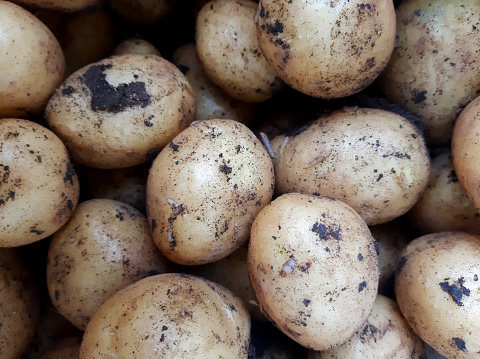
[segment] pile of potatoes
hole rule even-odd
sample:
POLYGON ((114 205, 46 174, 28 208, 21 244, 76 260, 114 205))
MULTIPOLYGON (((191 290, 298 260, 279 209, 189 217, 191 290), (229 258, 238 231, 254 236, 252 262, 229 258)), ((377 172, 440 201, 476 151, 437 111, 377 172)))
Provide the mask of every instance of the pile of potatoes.
POLYGON ((91 358, 478 358, 480 354, 480 166, 478 135, 480 131, 480 6, 477 1, 448 2, 441 0, 304 1, 280 0, 108 0, 16 0, 0 2, 0 359, 91 358))

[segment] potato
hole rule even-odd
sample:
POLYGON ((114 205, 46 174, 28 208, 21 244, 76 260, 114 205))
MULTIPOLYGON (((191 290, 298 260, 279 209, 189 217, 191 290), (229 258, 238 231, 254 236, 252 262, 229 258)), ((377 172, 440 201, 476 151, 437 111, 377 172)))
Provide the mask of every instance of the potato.
POLYGON ((344 1, 329 1, 297 2, 289 0, 260 0, 255 18, 259 45, 268 62, 272 66, 283 81, 295 89, 307 95, 329 99, 349 96, 362 90, 373 82, 386 65, 393 50, 395 37, 395 13, 392 1, 382 1, 376 0, 366 3, 360 0, 344 1))
POLYGON ((448 145, 454 123, 459 111, 478 95, 480 76, 476 66, 480 61, 480 34, 477 28, 480 22, 480 13, 477 0, 454 2, 443 0, 412 0, 401 2, 396 11, 397 36, 395 48, 389 63, 379 79, 379 84, 384 96, 394 103, 411 111, 421 118, 425 124, 425 135, 427 143, 431 146, 448 145))
POLYGON ((201 121, 211 119, 229 119, 237 121, 247 125, 251 125, 254 119, 255 105, 236 100, 230 96, 224 91, 213 83, 210 80, 203 70, 202 65, 198 56, 195 44, 189 43, 175 50, 172 56, 171 61, 184 73, 192 87, 197 97, 197 107, 196 120, 201 121))
POLYGON ((359 330, 343 344, 322 352, 310 352, 307 359, 325 359, 332 358, 341 359, 386 358, 425 359, 425 349, 422 341, 411 329, 403 317, 396 302, 382 295, 377 295, 376 299, 371 312, 366 321, 359 330))
POLYGON ((78 11, 83 10, 97 6, 97 4, 101 3, 101 0, 67 0, 69 1, 61 0, 13 0, 12 2, 16 3, 22 6, 26 6, 34 8, 48 9, 63 12, 69 13, 78 11))
POLYGON ((473 234, 480 234, 480 217, 459 181, 456 174, 453 164, 450 150, 447 149, 445 153, 439 155, 432 159, 430 178, 428 186, 422 196, 408 213, 408 218, 413 227, 423 234, 447 231, 462 231, 473 234))
POLYGON ((133 208, 121 202, 105 199, 94 199, 80 203, 71 220, 53 235, 49 248, 46 272, 48 289, 52 302, 57 310, 74 325, 81 330, 85 329, 89 321, 101 304, 120 289, 147 276, 174 270, 173 266, 156 250, 145 216, 133 208))
POLYGON ((40 307, 38 297, 38 289, 36 285, 32 274, 20 252, 16 249, 10 248, 0 248, 0 326, 1 330, 0 343, 0 358, 18 359, 22 353, 26 350, 35 332, 39 317, 40 311, 40 307))
POLYGON ((7 1, 0 1, 0 55, 1 59, 0 74, 0 118, 13 117, 23 117, 42 114, 48 100, 55 90, 62 82, 65 76, 65 59, 61 48, 57 40, 48 28, 39 20, 29 12, 19 6, 7 1))
POLYGON ((175 273, 176 274, 161 274, 143 279, 118 292, 102 305, 89 324, 84 335, 80 352, 80 359, 105 357, 110 356, 122 358, 218 358, 247 359, 250 330, 250 319, 248 313, 240 299, 218 284, 193 276, 175 273))
POLYGON ((173 10, 176 0, 109 0, 108 2, 113 11, 125 20, 132 23, 146 25, 155 23, 165 18, 173 10))
POLYGON ((316 350, 324 350, 342 343, 355 333, 367 318, 372 308, 377 292, 379 275, 377 255, 375 251, 374 241, 366 224, 354 210, 343 202, 328 198, 295 193, 289 193, 276 198, 258 214, 252 225, 248 256, 249 275, 256 299, 263 313, 285 334, 305 347, 316 350))
POLYGON ((154 55, 161 56, 159 51, 154 45, 147 41, 139 38, 128 38, 117 45, 114 50, 112 55, 136 54, 147 55, 154 55))
POLYGON ((272 198, 274 186, 274 176, 272 162, 267 152, 260 142, 246 126, 233 120, 213 119, 196 123, 180 133, 160 153, 153 162, 147 181, 147 213, 155 242, 165 256, 174 262, 187 265, 203 264, 219 260, 229 255, 248 240, 251 225, 255 216, 272 198))
POLYGON ((111 57, 92 64, 77 71, 68 78, 50 100, 45 112, 47 123, 54 132, 62 139, 69 150, 73 160, 91 167, 109 169, 131 167, 147 161, 170 141, 177 134, 194 120, 196 108, 194 94, 184 75, 172 64, 159 56, 130 54, 111 57))
POLYGON ((341 200, 353 207, 369 225, 381 224, 394 219, 404 214, 413 206, 427 186, 430 168, 430 160, 421 134, 415 126, 404 117, 385 110, 352 107, 322 115, 302 132, 297 134, 276 136, 271 142, 275 156, 273 160, 276 174, 276 188, 279 194, 290 192, 302 192, 333 197, 341 200))
POLYGON ((480 258, 480 237, 460 232, 441 232, 422 236, 409 243, 402 251, 395 278, 395 291, 398 304, 403 315, 416 334, 441 354, 451 359, 468 358, 477 358, 480 350, 480 324, 477 319, 480 315, 480 283, 478 279, 480 273, 478 265, 480 258))
POLYGON ((281 88, 282 83, 275 71, 266 61, 261 51, 257 40, 254 20, 255 10, 258 4, 249 0, 214 0, 204 5, 197 16, 196 25, 196 44, 199 58, 208 77, 217 85, 223 89, 232 97, 240 101, 249 102, 263 102, 273 97, 276 92, 281 88))
POLYGON ((58 230, 71 216, 78 202, 79 194, 79 183, 75 171, 70 162, 66 148, 60 139, 48 129, 36 123, 27 120, 17 119, 0 119, 0 247, 13 247, 25 245, 46 238, 58 230))

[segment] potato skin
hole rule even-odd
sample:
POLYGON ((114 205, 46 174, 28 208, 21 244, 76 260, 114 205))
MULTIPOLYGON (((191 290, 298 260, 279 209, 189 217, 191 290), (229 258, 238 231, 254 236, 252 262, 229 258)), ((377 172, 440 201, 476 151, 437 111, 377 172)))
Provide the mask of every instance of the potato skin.
POLYGON ((250 329, 250 318, 244 304, 231 292, 218 284, 193 276, 176 273, 153 276, 143 279, 118 292, 99 309, 85 331, 80 351, 80 359, 106 357, 113 354, 120 358, 142 358, 147 359, 160 358, 247 358, 250 329))
POLYGON ((480 258, 480 237, 460 232, 441 232, 422 236, 409 243, 402 251, 395 278, 395 292, 398 304, 404 317, 417 335, 442 355, 452 359, 469 358, 477 358, 480 350, 480 324, 477 319, 480 315, 480 282, 478 278, 480 274, 478 266, 480 258))
POLYGON ((406 213, 415 203, 427 186, 430 170, 430 160, 422 135, 414 125, 403 117, 389 111, 354 107, 336 111, 330 114, 322 115, 300 134, 289 136, 284 135, 275 137, 271 142, 275 155, 273 160, 276 174, 276 188, 278 193, 301 192, 333 197, 345 202, 355 209, 369 225, 381 224, 394 219, 406 213))
POLYGON ((163 254, 174 262, 187 265, 205 264, 226 257, 248 240, 252 222, 257 213, 272 200, 274 185, 274 175, 272 162, 266 150, 260 142, 246 126, 236 121, 215 119, 196 123, 183 131, 170 142, 160 153, 153 162, 147 181, 147 214, 155 242, 163 254))
POLYGON ((256 16, 256 24, 258 41, 265 58, 286 84, 307 95, 329 99, 343 97, 359 92, 373 82, 386 65, 393 49, 395 37, 395 13, 392 1, 373 0, 366 3, 360 0, 342 1, 329 1, 325 0, 309 2, 305 1, 299 2, 288 0, 260 0, 256 16))
POLYGON ((66 148, 60 139, 48 129, 36 123, 27 120, 17 119, 0 119, 0 247, 11 247, 20 246, 38 241, 49 236, 59 229, 71 216, 78 202, 79 194, 79 182, 75 171, 70 162, 66 148))
POLYGON ((61 0, 13 0, 12 2, 16 3, 22 6, 26 6, 35 8, 48 9, 68 13, 75 12, 86 9, 91 8, 95 6, 101 2, 101 0, 67 0, 69 1, 61 0))
POLYGON ((327 197, 319 197, 297 193, 289 193, 276 198, 257 215, 252 226, 248 256, 249 275, 256 298, 262 312, 285 334, 305 347, 317 350, 323 350, 343 342, 351 336, 367 318, 372 308, 377 293, 379 276, 378 261, 373 239, 366 224, 354 210, 344 203, 327 197))

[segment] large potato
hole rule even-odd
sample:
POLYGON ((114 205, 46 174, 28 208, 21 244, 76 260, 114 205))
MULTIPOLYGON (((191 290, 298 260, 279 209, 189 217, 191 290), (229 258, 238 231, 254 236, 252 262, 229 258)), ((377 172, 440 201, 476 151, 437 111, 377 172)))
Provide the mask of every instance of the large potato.
POLYGON ((323 350, 342 343, 355 333, 367 318, 371 310, 377 293, 379 276, 377 255, 375 249, 374 241, 366 224, 354 210, 344 203, 327 197, 320 197, 296 193, 289 193, 276 198, 257 215, 252 226, 248 256, 249 275, 256 299, 263 313, 282 331, 288 336, 304 346, 316 350, 323 350))
POLYGON ((106 357, 151 359, 156 358, 205 358, 246 359, 248 355, 250 328, 250 318, 248 312, 239 298, 220 285, 197 277, 177 274, 162 274, 143 279, 118 292, 102 305, 89 324, 84 335, 80 351, 80 359, 86 359, 106 357))
POLYGON ((184 75, 172 64, 159 56, 130 54, 111 57, 89 65, 77 71, 67 79, 49 101, 45 114, 48 125, 64 141, 74 161, 93 167, 108 169, 129 167, 145 162, 160 150, 176 135, 190 124, 195 118, 196 107, 194 94, 184 75))
POLYGON ((147 213, 155 242, 165 256, 176 263, 190 265, 209 263, 226 257, 248 240, 251 226, 254 218, 261 209, 271 201, 274 185, 274 176, 272 162, 267 152, 260 142, 246 126, 236 121, 215 119, 198 122, 183 131, 177 136, 162 150, 153 163, 147 181, 147 213))

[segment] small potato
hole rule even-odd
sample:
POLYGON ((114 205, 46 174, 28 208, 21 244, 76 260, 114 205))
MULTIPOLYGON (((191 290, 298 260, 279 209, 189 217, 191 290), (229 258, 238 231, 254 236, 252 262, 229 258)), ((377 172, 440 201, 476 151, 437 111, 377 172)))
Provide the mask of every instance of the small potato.
POLYGON ((441 232, 422 236, 409 243, 402 251, 395 278, 395 292, 398 304, 403 315, 416 334, 441 354, 451 359, 477 358, 480 351, 480 323, 478 319, 480 315, 480 269, 478 265, 480 261, 480 237, 460 232, 441 232))
POLYGON ((127 22, 144 25, 153 24, 165 18, 174 8, 176 0, 109 0, 108 2, 113 11, 127 22))
POLYGON ((256 35, 254 19, 257 4, 249 0, 214 0, 204 5, 197 16, 196 29, 196 44, 199 58, 208 77, 217 85, 226 91, 232 97, 243 102, 263 102, 272 97, 281 88, 282 83, 275 71, 266 61, 259 47, 256 35))
POLYGON ((244 244, 248 240, 253 219, 261 209, 271 201, 274 187, 274 176, 272 162, 267 152, 260 142, 246 126, 233 120, 214 119, 198 122, 183 131, 177 136, 161 151, 152 164, 147 181, 147 213, 155 242, 165 256, 174 262, 187 265, 205 264, 224 258, 244 244))
POLYGON ((102 358, 106 357, 151 359, 158 358, 203 358, 246 359, 248 355, 250 328, 250 318, 244 304, 230 291, 218 284, 193 276, 175 273, 176 274, 161 274, 143 279, 118 292, 102 305, 89 324, 84 335, 80 352, 80 359, 102 358))
POLYGON ((1 60, 0 73, 0 118, 13 117, 24 117, 41 114, 44 110, 48 100, 55 90, 63 82, 65 75, 65 57, 57 40, 50 30, 37 18, 23 8, 8 1, 0 1, 0 56, 1 60))
POLYGON ((173 270, 172 265, 156 250, 145 216, 133 208, 121 202, 105 199, 93 199, 80 204, 69 222, 53 235, 49 248, 46 272, 48 290, 53 304, 60 313, 79 329, 84 330, 91 318, 102 303, 120 289, 144 277, 173 270))
POLYGON ((70 162, 67 151, 63 143, 53 132, 38 124, 27 120, 17 119, 0 119, 0 247, 16 247, 38 241, 49 236, 58 230, 71 216, 79 200, 79 183, 75 171, 70 162))
POLYGON ((128 38, 116 46, 112 54, 113 55, 135 54, 146 55, 154 55, 161 56, 160 52, 154 45, 147 41, 142 39, 136 38, 128 38))
POLYGON ((0 248, 0 326, 1 330, 0 341, 0 358, 17 359, 27 348, 34 335, 40 314, 40 305, 38 295, 38 289, 34 281, 33 276, 19 251, 11 248, 0 248))
POLYGON ((61 86, 49 101, 45 114, 48 126, 62 139, 69 150, 73 160, 91 167, 109 169, 131 167, 147 161, 167 144, 175 136, 195 119, 196 106, 194 93, 183 74, 172 64, 159 56, 128 54, 105 59, 85 67, 72 74, 61 86))
POLYGON ((307 359, 349 359, 382 358, 425 359, 425 349, 422 341, 411 329, 403 317, 396 302, 382 295, 377 295, 376 299, 371 312, 366 321, 359 330, 343 344, 322 352, 310 352, 307 359))
POLYGON ((394 219, 404 214, 413 206, 427 186, 430 169, 430 161, 423 138, 416 126, 403 117, 392 112, 384 110, 352 107, 323 115, 298 134, 276 136, 271 142, 275 157, 273 160, 276 174, 276 188, 279 194, 290 192, 301 192, 333 197, 345 202, 355 209, 368 225, 380 224, 394 219))
POLYGON ((316 350, 324 350, 342 343, 355 333, 367 318, 371 310, 377 294, 379 276, 377 255, 375 251, 374 241, 366 224, 354 210, 344 203, 327 197, 319 197, 297 193, 289 193, 276 198, 259 213, 253 222, 249 244, 248 261, 250 279, 258 303, 263 313, 285 334, 305 347, 316 350))

